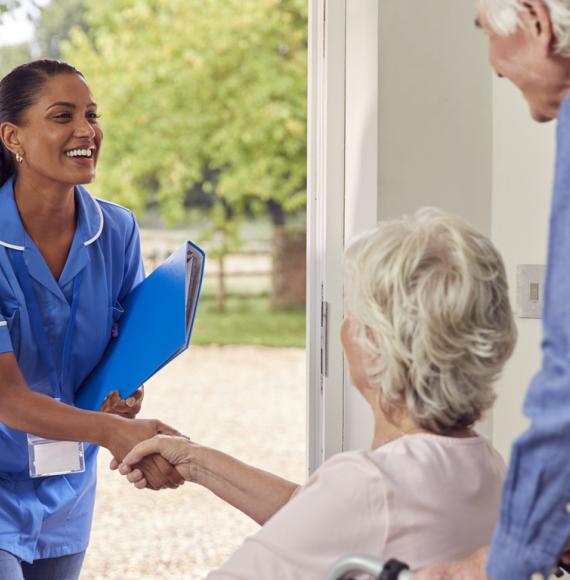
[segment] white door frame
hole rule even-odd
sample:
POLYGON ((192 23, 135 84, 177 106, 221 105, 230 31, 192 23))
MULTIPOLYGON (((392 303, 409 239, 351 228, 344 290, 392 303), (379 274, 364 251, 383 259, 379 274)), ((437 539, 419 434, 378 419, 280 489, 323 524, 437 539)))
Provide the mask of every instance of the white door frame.
MULTIPOLYGON (((308 235, 307 357, 308 399, 308 466, 310 473, 335 452, 363 445, 359 427, 363 416, 368 417, 356 394, 349 389, 338 329, 343 317, 343 288, 342 259, 346 240, 356 233, 373 225, 377 218, 378 153, 378 0, 310 0, 309 7, 308 235)), ((368 427, 363 431, 368 438, 368 427)))
POLYGON ((345 182, 344 167, 345 145, 345 12, 346 0, 310 0, 309 31, 309 62, 308 227, 307 361, 308 391, 308 466, 311 473, 326 458, 342 449, 342 439, 344 376, 344 362, 340 345, 335 332, 342 319, 342 272, 339 267, 344 249, 344 202, 345 182))

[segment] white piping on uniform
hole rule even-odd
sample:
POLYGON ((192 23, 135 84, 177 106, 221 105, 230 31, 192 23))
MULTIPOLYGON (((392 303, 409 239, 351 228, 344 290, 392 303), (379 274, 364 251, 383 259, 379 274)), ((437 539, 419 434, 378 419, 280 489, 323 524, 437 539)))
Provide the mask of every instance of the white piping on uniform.
POLYGON ((25 251, 25 247, 24 246, 20 246, 14 245, 4 242, 0 240, 0 245, 1 245, 10 249, 21 251, 25 251))
POLYGON ((5 321, 0 321, 0 327, 2 327, 7 326, 7 322, 5 321))
POLYGON ((98 230, 94 237, 84 242, 84 245, 87 246, 91 244, 97 240, 100 236, 103 230, 104 224, 104 216, 100 206, 98 202, 93 198, 92 198, 98 211, 100 219, 100 225, 98 230))

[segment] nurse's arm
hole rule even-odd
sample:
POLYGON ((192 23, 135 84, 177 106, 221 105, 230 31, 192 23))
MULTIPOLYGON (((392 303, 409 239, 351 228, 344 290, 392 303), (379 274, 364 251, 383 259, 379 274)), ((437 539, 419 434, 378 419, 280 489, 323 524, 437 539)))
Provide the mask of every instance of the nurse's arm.
POLYGON ((2 353, 0 357, 0 421, 12 429, 51 439, 71 441, 84 441, 105 447, 118 459, 122 459, 131 448, 139 442, 162 432, 178 433, 157 420, 129 420, 116 415, 82 410, 59 402, 49 397, 33 391, 28 387, 13 353, 2 353))

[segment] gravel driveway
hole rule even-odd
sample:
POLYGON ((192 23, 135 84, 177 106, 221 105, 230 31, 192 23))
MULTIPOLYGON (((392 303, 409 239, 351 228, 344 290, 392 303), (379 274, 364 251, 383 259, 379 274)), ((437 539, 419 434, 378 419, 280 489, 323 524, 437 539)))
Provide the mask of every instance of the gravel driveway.
MULTIPOLYGON (((294 481, 303 481, 305 472, 305 350, 249 347, 193 347, 147 384, 145 402, 141 416, 159 418, 203 444, 216 447, 252 464, 275 472, 294 481)), ((190 580, 203 578, 208 571, 224 562, 246 537, 257 529, 256 524, 203 489, 189 484, 180 489, 157 492, 135 490, 121 477, 107 469, 110 457, 107 451, 102 450, 99 462, 99 485, 92 537, 81 580, 138 580, 163 579, 190 580)))

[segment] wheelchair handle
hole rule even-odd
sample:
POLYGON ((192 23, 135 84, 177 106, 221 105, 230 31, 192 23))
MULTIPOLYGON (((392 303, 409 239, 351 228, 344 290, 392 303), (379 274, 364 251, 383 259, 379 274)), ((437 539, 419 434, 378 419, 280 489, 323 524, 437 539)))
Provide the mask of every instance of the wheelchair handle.
POLYGON ((354 555, 341 558, 335 564, 329 571, 326 580, 339 580, 346 574, 350 572, 355 572, 366 573, 374 576, 378 580, 412 580, 413 576, 408 566, 396 560, 390 560, 386 562, 382 562, 369 556, 361 555, 354 555))

